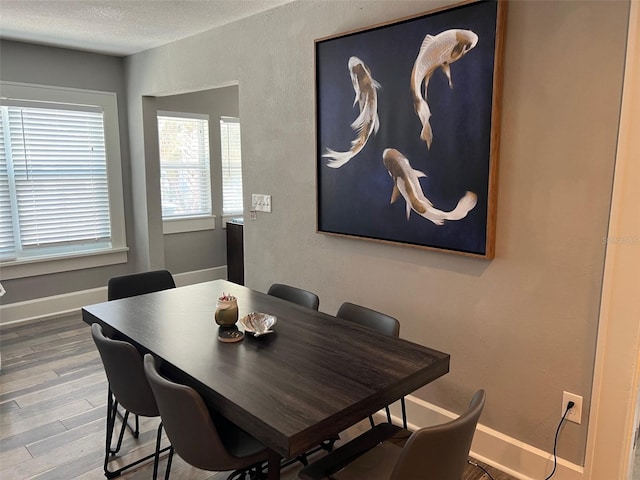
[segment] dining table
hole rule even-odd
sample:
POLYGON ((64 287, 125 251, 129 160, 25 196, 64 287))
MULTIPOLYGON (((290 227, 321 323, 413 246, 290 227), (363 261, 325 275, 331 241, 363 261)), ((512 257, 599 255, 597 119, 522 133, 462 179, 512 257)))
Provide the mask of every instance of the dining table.
MULTIPOLYGON (((162 360, 165 374, 173 380, 192 386, 210 407, 262 442, 269 450, 267 475, 270 480, 280 479, 280 461, 296 457, 412 392, 449 372, 450 355, 402 338, 385 336, 363 326, 224 280, 215 280, 82 307, 82 319, 88 324, 99 323, 107 333, 132 343, 142 354, 149 353, 162 360), (219 327, 214 320, 217 299, 224 294, 236 297, 240 319, 251 313, 264 313, 276 317, 273 333, 256 337, 247 332, 241 341, 231 343, 218 340, 219 327)), ((420 312, 415 312, 415 321, 419 321, 420 312)), ((243 331, 242 323, 238 322, 239 331, 243 331)))

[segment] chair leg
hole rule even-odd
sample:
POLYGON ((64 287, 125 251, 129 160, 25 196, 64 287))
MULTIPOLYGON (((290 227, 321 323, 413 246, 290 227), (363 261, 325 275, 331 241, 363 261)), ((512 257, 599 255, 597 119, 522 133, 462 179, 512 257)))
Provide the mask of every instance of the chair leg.
POLYGON ((113 435, 113 431, 115 426, 115 410, 117 407, 117 402, 114 403, 114 398, 109 388, 108 390, 107 408, 106 425, 105 452, 104 469, 106 473, 107 469, 107 466, 109 459, 110 454, 112 454, 111 447, 111 443, 113 435))
MULTIPOLYGON (((124 471, 150 459, 154 459, 153 479, 156 480, 160 454, 166 451, 170 451, 165 478, 168 480, 173 452, 173 448, 169 446, 160 450, 162 431, 162 423, 159 424, 156 441, 156 449, 153 453, 137 460, 114 471, 109 470, 108 465, 111 455, 115 455, 121 449, 124 433, 127 427, 131 428, 127 422, 129 411, 125 411, 117 445, 115 449, 111 448, 115 427, 116 419, 119 414, 117 401, 109 388, 108 393, 107 412, 105 452, 104 469, 104 475, 110 479, 120 476, 124 471)), ((140 427, 136 424, 136 431, 140 427)), ((138 417, 135 422, 138 424, 138 417)))
MULTIPOLYGON (((160 449, 162 433, 162 429, 163 427, 162 422, 160 422, 157 433, 155 453, 154 457, 153 480, 156 480, 157 478, 158 467, 160 454, 160 449)), ((137 414, 135 418, 138 418, 137 414)))
MULTIPOLYGON (((127 420, 129 415, 129 411, 127 409, 123 418, 123 423, 121 427, 120 432, 115 450, 112 450, 112 454, 118 453, 120 449, 123 441, 124 433, 126 429, 127 425, 127 420)), ((114 424, 114 429, 115 427, 115 415, 113 420, 114 424)))
POLYGON ((165 480, 169 480, 170 473, 174 451, 174 450, 173 446, 169 447, 169 452, 166 469, 165 476, 165 480))
POLYGON ((136 424, 135 430, 133 433, 134 438, 136 438, 136 440, 139 436, 139 415, 136 414, 135 417, 135 426, 136 424))

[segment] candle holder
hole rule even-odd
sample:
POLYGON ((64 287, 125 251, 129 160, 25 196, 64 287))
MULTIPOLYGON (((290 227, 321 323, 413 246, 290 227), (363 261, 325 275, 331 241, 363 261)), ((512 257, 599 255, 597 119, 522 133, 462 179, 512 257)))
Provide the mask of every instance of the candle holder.
POLYGON ((215 314, 215 320, 217 324, 223 327, 227 327, 235 325, 238 320, 238 309, 236 296, 223 294, 223 296, 219 297, 217 302, 215 314))

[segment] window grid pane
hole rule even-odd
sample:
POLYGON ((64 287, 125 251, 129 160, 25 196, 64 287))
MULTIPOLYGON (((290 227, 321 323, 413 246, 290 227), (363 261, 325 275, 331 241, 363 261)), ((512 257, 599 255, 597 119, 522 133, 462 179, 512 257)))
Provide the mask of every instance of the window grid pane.
MULTIPOLYGON (((9 176, 7 165, 10 164, 15 188, 14 214, 18 216, 20 251, 36 251, 48 247, 110 241, 111 234, 104 133, 103 113, 64 109, 3 106, 4 134, 10 139, 3 138, 3 153, 9 153, 2 161, 0 201, 4 212, 5 181, 9 176)), ((1 230, 3 238, 7 227, 3 220, 1 230)), ((3 248, 2 255, 8 253, 3 248)), ((2 247, 6 244, 2 238, 2 247)))
POLYGON ((174 218, 211 215, 211 194, 209 148, 208 119, 177 117, 158 115, 158 128, 161 172, 161 194, 163 218, 174 218))
POLYGON ((10 259, 15 258, 15 252, 13 226, 13 217, 10 193, 7 166, 7 157, 5 151, 5 138, 3 124, 4 122, 0 121, 0 259, 10 259))
POLYGON ((223 197, 223 215, 231 215, 242 214, 243 210, 242 170, 241 153, 241 135, 239 119, 232 117, 223 117, 220 121, 221 143, 222 173, 223 197))

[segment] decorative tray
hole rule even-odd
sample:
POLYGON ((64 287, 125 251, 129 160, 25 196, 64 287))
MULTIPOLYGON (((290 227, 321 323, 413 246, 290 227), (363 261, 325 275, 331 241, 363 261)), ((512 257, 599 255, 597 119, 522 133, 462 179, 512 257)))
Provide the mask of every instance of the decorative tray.
POLYGON ((263 335, 268 334, 273 332, 272 327, 276 326, 277 320, 276 316, 258 312, 251 312, 243 317, 239 320, 245 331, 247 333, 257 337, 263 335))

